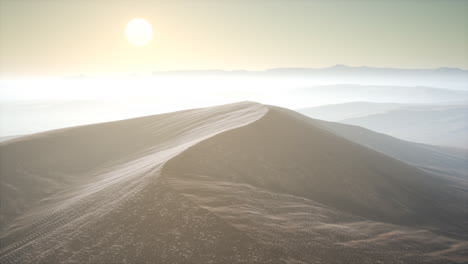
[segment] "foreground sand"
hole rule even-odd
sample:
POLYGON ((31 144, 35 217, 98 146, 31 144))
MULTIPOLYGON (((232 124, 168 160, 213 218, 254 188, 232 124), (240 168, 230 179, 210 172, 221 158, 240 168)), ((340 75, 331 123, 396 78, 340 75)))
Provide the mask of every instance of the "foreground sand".
POLYGON ((52 131, 3 142, 0 146, 1 178, 1 263, 408 263, 462 263, 467 261, 466 185, 463 179, 438 177, 347 140, 321 127, 320 122, 284 109, 246 102, 229 105, 185 111, 121 121, 52 131))

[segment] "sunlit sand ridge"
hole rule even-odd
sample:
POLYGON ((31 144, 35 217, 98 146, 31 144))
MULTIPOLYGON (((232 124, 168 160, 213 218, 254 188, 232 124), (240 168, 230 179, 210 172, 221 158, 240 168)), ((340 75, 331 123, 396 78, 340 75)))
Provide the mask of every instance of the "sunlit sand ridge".
POLYGON ((453 179, 438 178, 409 165, 349 141, 328 131, 317 121, 288 110, 248 102, 51 131, 1 142, 1 263, 182 263, 375 263, 379 261, 386 263, 461 263, 466 261, 466 210, 463 185, 453 179))

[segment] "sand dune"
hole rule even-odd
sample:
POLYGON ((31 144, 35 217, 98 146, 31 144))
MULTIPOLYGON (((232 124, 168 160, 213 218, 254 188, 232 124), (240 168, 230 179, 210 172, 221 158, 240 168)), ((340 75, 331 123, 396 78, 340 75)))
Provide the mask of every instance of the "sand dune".
POLYGON ((1 263, 377 263, 462 263, 466 261, 467 232, 466 227, 466 189, 442 177, 438 177, 347 140, 323 128, 317 120, 310 119, 289 110, 247 102, 52 131, 15 139, 0 143, 1 179, 1 263))
POLYGON ((299 109, 297 111, 305 115, 315 119, 319 119, 334 122, 338 122, 345 119, 356 118, 370 115, 375 114, 383 113, 406 106, 405 104, 389 103, 360 102, 348 102, 350 103, 332 104, 324 105, 315 107, 311 107, 299 109))
POLYGON ((380 133, 375 132, 358 126, 348 125, 333 122, 321 121, 324 128, 342 137, 382 153, 386 155, 439 175, 445 177, 452 177, 468 179, 468 152, 463 149, 436 146, 417 143, 402 140, 380 133))
MULTIPOLYGON (((437 145, 467 149, 468 147, 468 108, 465 94, 465 96, 458 96, 460 101, 458 104, 403 104, 383 103, 357 102, 329 105, 300 109, 298 111, 310 117, 335 122, 359 126, 405 140, 426 144, 437 145)), ((440 98, 437 94, 435 97, 440 98)))
POLYGON ((468 149, 468 106, 464 105, 432 107, 410 107, 398 109, 383 113, 360 117, 341 120, 341 123, 361 126, 379 132, 388 134, 405 140, 422 143, 468 149))

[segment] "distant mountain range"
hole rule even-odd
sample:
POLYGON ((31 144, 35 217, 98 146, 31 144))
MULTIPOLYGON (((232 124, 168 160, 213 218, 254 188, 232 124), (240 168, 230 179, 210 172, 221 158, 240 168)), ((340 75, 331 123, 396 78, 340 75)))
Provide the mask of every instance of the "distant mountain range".
POLYGON ((456 68, 449 68, 445 67, 433 69, 409 69, 387 68, 361 67, 353 67, 342 65, 325 68, 279 68, 262 71, 253 71, 237 70, 233 71, 215 70, 174 71, 162 71, 154 72, 155 75, 214 75, 218 76, 271 77, 276 78, 280 77, 299 78, 312 80, 317 84, 351 84, 374 85, 407 86, 423 86, 454 89, 461 90, 468 90, 468 70, 456 68))

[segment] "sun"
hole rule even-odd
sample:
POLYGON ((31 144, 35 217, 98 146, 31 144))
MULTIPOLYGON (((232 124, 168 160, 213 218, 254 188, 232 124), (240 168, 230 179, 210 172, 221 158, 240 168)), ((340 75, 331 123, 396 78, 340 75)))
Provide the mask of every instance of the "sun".
POLYGON ((143 46, 147 44, 151 41, 153 37, 153 33, 151 24, 145 20, 144 19, 136 18, 137 19, 133 19, 127 23, 125 30, 125 35, 129 43, 136 46, 143 46))

